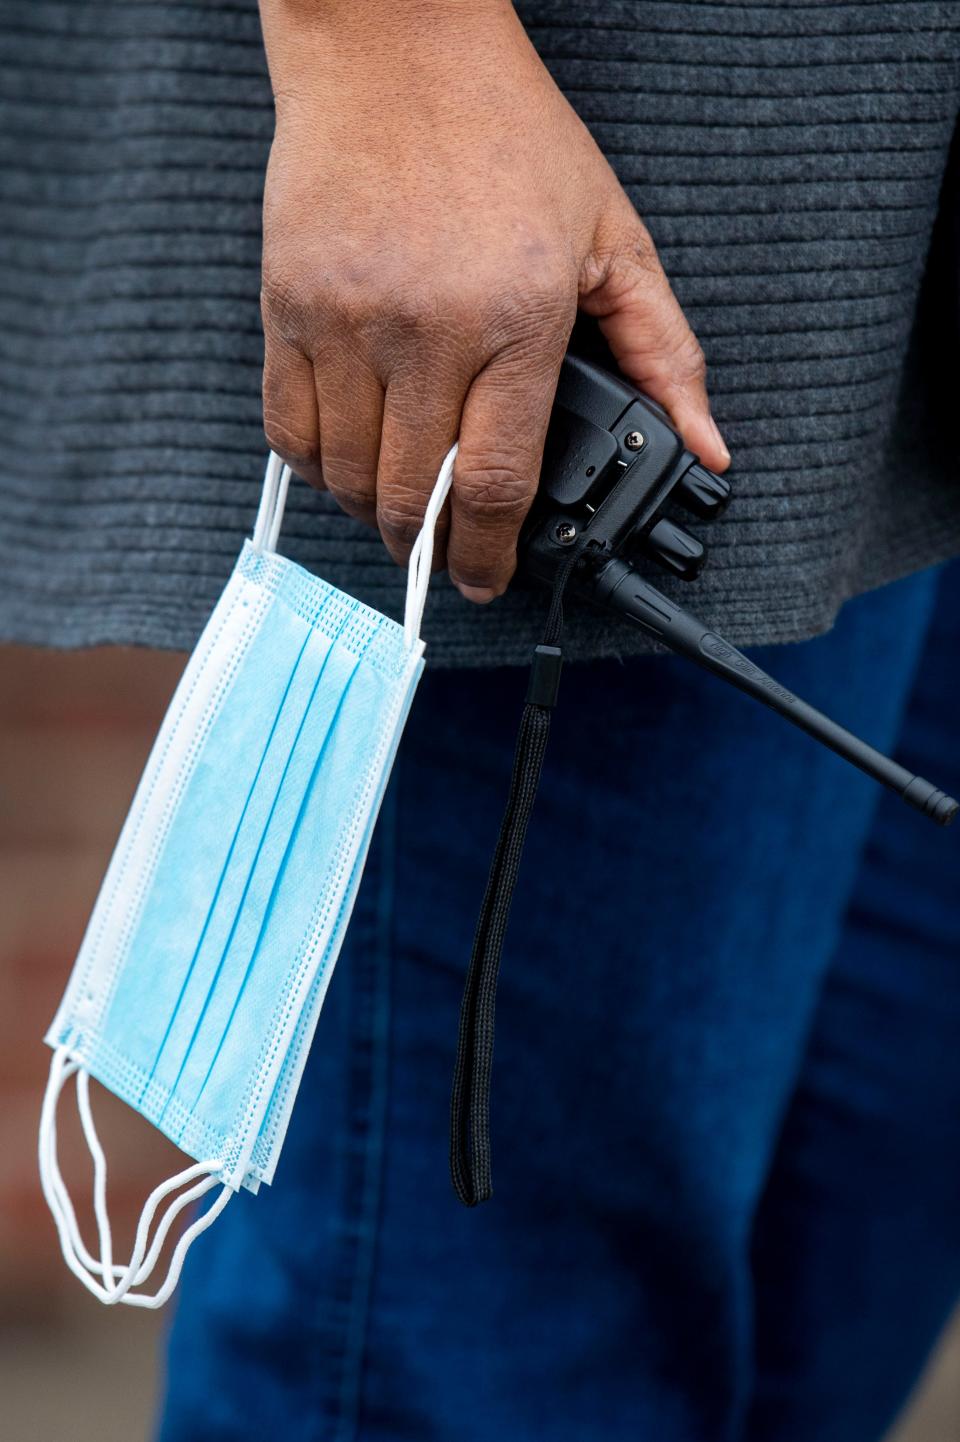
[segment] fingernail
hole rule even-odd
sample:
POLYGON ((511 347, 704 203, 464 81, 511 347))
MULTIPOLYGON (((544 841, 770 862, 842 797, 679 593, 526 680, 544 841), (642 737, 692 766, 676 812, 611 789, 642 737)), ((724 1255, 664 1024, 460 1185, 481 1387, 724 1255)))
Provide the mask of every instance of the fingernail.
POLYGON ((495 598, 495 593, 491 588, 469 586, 465 584, 455 583, 462 596, 469 601, 478 604, 487 604, 495 598))
POLYGON ((731 458, 730 453, 723 438, 715 420, 711 414, 710 419, 710 424, 715 438, 725 461, 729 462, 731 458))

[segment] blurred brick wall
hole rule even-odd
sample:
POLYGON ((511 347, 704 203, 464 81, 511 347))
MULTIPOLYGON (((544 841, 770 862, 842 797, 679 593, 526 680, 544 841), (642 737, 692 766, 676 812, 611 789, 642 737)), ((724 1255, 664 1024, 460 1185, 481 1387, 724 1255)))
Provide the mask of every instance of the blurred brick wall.
MULTIPOLYGON (((183 656, 115 648, 69 654, 0 646, 0 1317, 57 1309, 64 1288, 77 1288, 62 1262, 54 1228, 38 1188, 36 1160, 38 1113, 50 1054, 41 1041, 67 978, 98 886, 154 736, 183 665, 183 656)), ((94 1109, 109 1151, 111 1208, 121 1219, 119 1242, 124 1246, 145 1194, 181 1154, 97 1087, 94 1109)), ((82 1200, 89 1196, 90 1174, 68 1094, 64 1096, 61 1153, 65 1174, 82 1200)), ((89 1223, 89 1208, 81 1205, 77 1214, 89 1223)))

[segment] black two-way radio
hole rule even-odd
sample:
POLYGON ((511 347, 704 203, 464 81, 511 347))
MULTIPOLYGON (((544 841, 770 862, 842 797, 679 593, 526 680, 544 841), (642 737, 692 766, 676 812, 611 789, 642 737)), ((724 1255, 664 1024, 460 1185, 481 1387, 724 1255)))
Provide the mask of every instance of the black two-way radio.
POLYGON ((521 570, 551 588, 574 547, 578 553, 566 588, 627 617, 665 647, 687 658, 762 702, 942 825, 952 822, 959 803, 922 778, 916 776, 788 691, 720 636, 640 576, 633 563, 641 555, 688 582, 696 578, 706 559, 705 547, 668 514, 681 507, 706 522, 721 514, 731 496, 730 482, 706 469, 686 448, 662 408, 624 380, 570 354, 564 361, 547 439, 538 496, 521 540, 521 570))
POLYGON ((669 514, 681 508, 707 522, 720 514, 731 497, 729 482, 707 470, 685 446, 663 409, 624 380, 585 360, 569 354, 564 362, 548 432, 538 493, 519 543, 519 571, 549 588, 552 596, 542 643, 535 649, 507 803, 477 927, 463 998, 451 1104, 450 1162, 454 1191, 467 1206, 486 1199, 492 1192, 489 1106, 497 977, 511 900, 558 691, 564 597, 572 593, 626 617, 663 646, 688 658, 770 707, 944 827, 955 818, 959 802, 858 738, 783 687, 709 627, 641 577, 634 563, 642 556, 684 580, 694 580, 706 559, 705 547, 669 514))

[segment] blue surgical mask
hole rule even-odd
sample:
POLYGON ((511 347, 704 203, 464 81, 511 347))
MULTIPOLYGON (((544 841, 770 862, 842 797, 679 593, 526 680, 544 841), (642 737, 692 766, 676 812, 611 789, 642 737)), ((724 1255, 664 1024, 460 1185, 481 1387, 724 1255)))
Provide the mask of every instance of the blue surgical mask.
POLYGON ((256 526, 183 674, 150 756, 108 870, 67 988, 46 1039, 54 1052, 39 1133, 41 1178, 68 1266, 104 1302, 159 1307, 175 1287, 186 1250, 241 1186, 253 1191, 271 1181, 323 999, 346 931, 384 789, 423 665, 420 626, 430 574, 434 525, 450 488, 455 448, 444 461, 411 561, 402 626, 308 573, 275 551, 290 473, 271 455, 256 526), (89 1078, 98 1080, 175 1142, 194 1162, 155 1190, 145 1205, 132 1255, 124 1264, 114 1263, 106 1196, 106 1163, 90 1108, 89 1078), (56 1116, 59 1095, 71 1078, 94 1167, 94 1198, 100 1255, 86 1249, 57 1159, 56 1116), (216 1187, 219 1195, 179 1239, 164 1283, 152 1294, 139 1290, 153 1271, 172 1224, 185 1207, 216 1187))

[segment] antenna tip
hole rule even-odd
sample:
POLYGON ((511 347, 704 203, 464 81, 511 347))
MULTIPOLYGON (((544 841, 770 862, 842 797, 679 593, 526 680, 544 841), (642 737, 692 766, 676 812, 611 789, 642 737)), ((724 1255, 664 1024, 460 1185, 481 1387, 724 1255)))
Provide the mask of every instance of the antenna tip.
POLYGON ((903 799, 942 826, 948 826, 954 819, 960 807, 960 803, 922 778, 914 777, 902 793, 903 799))
POLYGON ((932 814, 937 822, 942 826, 947 826, 951 824, 960 809, 960 802, 944 793, 940 799, 935 810, 932 814))

